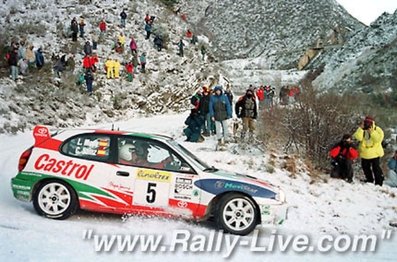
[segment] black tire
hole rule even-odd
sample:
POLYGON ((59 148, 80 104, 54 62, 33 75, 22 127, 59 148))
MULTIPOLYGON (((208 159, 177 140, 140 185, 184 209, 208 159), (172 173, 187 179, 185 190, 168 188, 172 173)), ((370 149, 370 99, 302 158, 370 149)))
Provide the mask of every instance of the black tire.
POLYGON ((60 180, 49 180, 40 184, 34 193, 33 198, 33 205, 36 211, 39 215, 44 216, 48 218, 57 219, 61 220, 69 217, 75 213, 78 207, 78 203, 76 194, 72 187, 68 184, 60 180))
POLYGON ((258 211, 256 206, 252 199, 244 195, 237 193, 231 193, 223 196, 219 201, 217 205, 216 212, 215 216, 218 227, 226 232, 233 234, 240 235, 246 235, 252 232, 255 228, 258 222, 258 211))

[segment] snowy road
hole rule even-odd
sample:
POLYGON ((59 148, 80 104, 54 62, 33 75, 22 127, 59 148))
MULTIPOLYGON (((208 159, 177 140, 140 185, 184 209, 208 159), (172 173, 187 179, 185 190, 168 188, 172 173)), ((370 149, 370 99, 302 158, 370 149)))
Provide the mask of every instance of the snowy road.
MULTIPOLYGON (((152 234, 161 235, 168 240, 179 230, 187 230, 193 235, 209 235, 214 233, 210 223, 198 224, 182 221, 153 218, 132 217, 123 222, 120 216, 80 212, 66 221, 59 221, 42 218, 36 215, 31 203, 23 203, 13 198, 9 180, 15 175, 20 154, 33 143, 33 136, 30 132, 14 136, 0 136, 0 214, 0 256, 2 261, 102 261, 113 259, 120 261, 133 261, 139 259, 154 261, 215 261, 224 260, 224 245, 219 252, 184 252, 180 249, 176 252, 120 252, 115 249, 111 252, 95 252, 93 241, 83 237, 87 229, 99 234, 152 234)), ((269 155, 262 156, 257 152, 237 155, 229 152, 213 152, 215 140, 210 138, 203 144, 183 143, 190 149, 210 164, 226 169, 243 172, 263 178, 283 188, 286 193, 288 202, 291 207, 288 221, 277 229, 277 233, 287 236, 305 234, 315 240, 326 234, 337 236, 345 233, 350 235, 359 234, 376 234, 380 236, 383 230, 391 230, 387 223, 391 220, 397 218, 397 190, 385 187, 381 188, 359 183, 349 184, 336 180, 325 182, 310 183, 310 177, 304 173, 299 173, 296 178, 292 178, 283 170, 276 167, 272 174, 265 172, 269 155)), ((397 239, 395 231, 391 231, 391 238, 387 240, 379 240, 376 252, 360 253, 345 252, 340 254, 334 251, 324 253, 316 252, 303 254, 289 250, 289 252, 251 252, 248 246, 239 245, 228 259, 239 261, 243 260, 258 261, 276 260, 280 261, 312 260, 333 261, 337 260, 352 261, 394 260, 397 256, 397 239)), ((178 141, 182 141, 181 132, 186 114, 181 115, 166 115, 117 123, 116 127, 126 130, 147 131, 154 133, 162 133, 175 137, 178 141)), ((273 228, 259 230, 262 237, 266 234, 265 241, 273 228)), ((254 236, 245 236, 243 240, 251 241, 254 236)), ((281 157, 276 159, 276 163, 282 163, 281 157)))

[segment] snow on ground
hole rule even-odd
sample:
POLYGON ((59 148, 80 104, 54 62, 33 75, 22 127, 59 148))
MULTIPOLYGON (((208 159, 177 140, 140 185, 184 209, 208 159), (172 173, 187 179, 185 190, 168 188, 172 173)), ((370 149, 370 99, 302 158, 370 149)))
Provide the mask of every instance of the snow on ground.
MULTIPOLYGON (((208 163, 224 169, 246 173, 267 180, 285 191, 290 209, 287 221, 282 226, 260 229, 261 237, 275 229, 281 234, 306 234, 316 240, 323 234, 328 233, 336 236, 342 234, 381 234, 383 229, 391 229, 388 225, 390 220, 397 220, 396 201, 397 190, 386 187, 377 187, 356 181, 352 185, 339 180, 318 181, 313 183, 311 178, 300 166, 295 178, 279 167, 284 160, 284 156, 275 154, 275 168, 273 173, 267 172, 271 156, 258 150, 242 150, 236 145, 230 145, 231 150, 220 152, 214 152, 215 138, 211 137, 204 142, 198 144, 183 142, 182 130, 187 113, 176 115, 165 115, 148 118, 134 119, 123 122, 115 123, 115 128, 166 134, 172 136, 208 163)), ((165 253, 119 252, 115 250, 109 253, 101 252, 96 254, 92 241, 82 239, 85 230, 91 230, 99 234, 161 234, 168 240, 176 230, 187 229, 193 234, 209 235, 214 228, 212 223, 196 223, 155 218, 131 217, 123 222, 121 216, 80 212, 67 220, 59 221, 39 217, 35 212, 31 203, 20 202, 11 195, 10 179, 15 176, 20 153, 34 142, 30 132, 11 136, 0 136, 0 207, 0 256, 3 261, 86 261, 93 260, 100 261, 115 259, 123 261, 141 259, 153 261, 195 261, 199 259, 205 261, 223 260, 224 252, 187 252, 165 253)), ((393 260, 397 254, 396 236, 390 240, 379 242, 376 253, 351 253, 339 254, 335 252, 303 254, 292 252, 253 253, 246 247, 238 246, 229 259, 239 261, 243 259, 253 261, 273 260, 291 261, 312 259, 326 261, 344 260, 350 261, 361 260, 393 260)), ((100 126, 100 128, 110 128, 111 124, 100 126)), ((247 240, 253 236, 246 236, 247 240)))

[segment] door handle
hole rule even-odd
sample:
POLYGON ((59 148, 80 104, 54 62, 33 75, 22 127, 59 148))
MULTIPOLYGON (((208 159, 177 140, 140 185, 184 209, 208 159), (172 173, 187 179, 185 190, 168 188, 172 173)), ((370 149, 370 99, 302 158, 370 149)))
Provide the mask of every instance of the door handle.
POLYGON ((129 172, 119 171, 117 171, 116 174, 118 176, 125 176, 125 177, 129 176, 129 172))

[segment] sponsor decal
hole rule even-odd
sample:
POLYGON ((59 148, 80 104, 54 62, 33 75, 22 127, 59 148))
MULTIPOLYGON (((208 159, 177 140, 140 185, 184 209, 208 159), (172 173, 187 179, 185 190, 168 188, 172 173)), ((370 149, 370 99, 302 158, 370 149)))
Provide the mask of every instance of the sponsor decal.
POLYGON ((209 193, 216 195, 226 192, 230 191, 234 191, 246 193, 254 197, 261 197, 266 198, 275 199, 276 193, 270 189, 256 185, 238 181, 234 181, 221 179, 205 179, 201 180, 195 181, 194 185, 203 190, 209 193))
POLYGON ((43 126, 35 126, 35 128, 33 130, 33 134, 35 141, 35 145, 39 145, 40 144, 49 138, 50 138, 50 133, 47 127, 43 126))
POLYGON ((174 195, 175 200, 176 199, 187 200, 191 200, 191 196, 181 195, 174 195))
POLYGON ((121 184, 117 184, 113 182, 109 182, 109 187, 116 190, 129 191, 131 191, 131 188, 123 185, 121 184))
POLYGON ((261 215, 270 215, 271 211, 270 210, 270 206, 268 205, 261 205, 261 215))
POLYGON ((191 199, 193 187, 193 181, 191 178, 177 177, 176 179, 174 193, 176 194, 174 195, 176 199, 191 199))
POLYGON ((186 208, 188 205, 189 204, 185 201, 178 201, 177 204, 178 207, 182 208, 186 208))
POLYGON ((48 154, 44 154, 39 156, 34 164, 34 168, 39 171, 43 170, 52 173, 69 177, 75 177, 76 179, 87 180, 94 166, 95 165, 89 165, 91 166, 76 163, 72 160, 67 161, 63 160, 59 160, 52 158, 48 154))
POLYGON ((137 179, 151 181, 163 182, 170 183, 172 175, 171 173, 163 171, 152 170, 144 169, 139 169, 137 172, 137 179))

